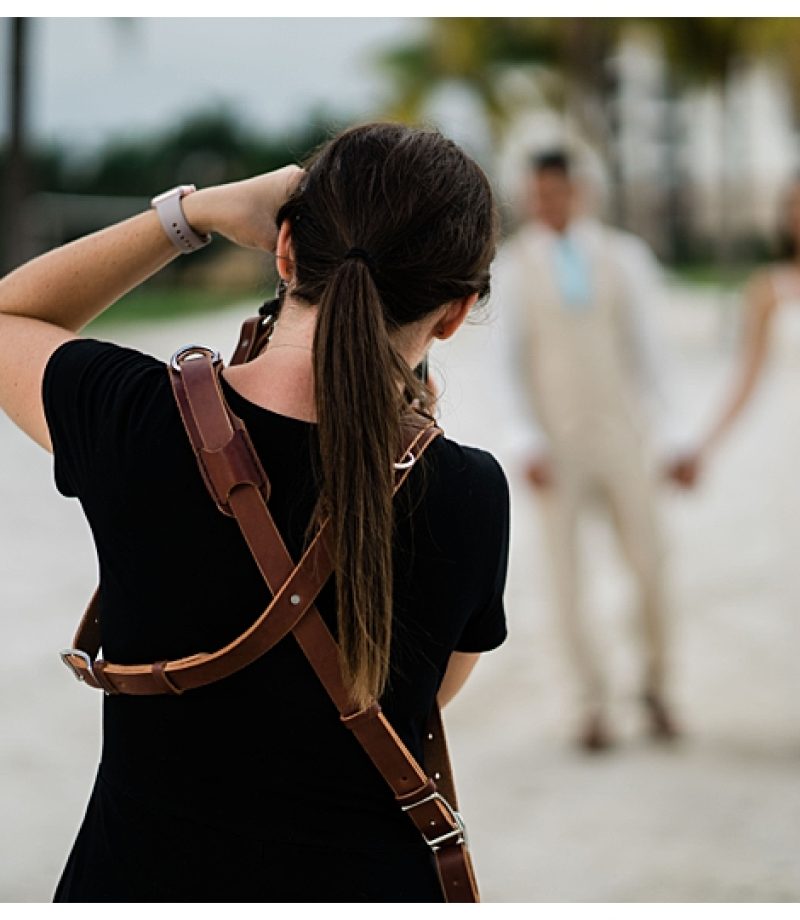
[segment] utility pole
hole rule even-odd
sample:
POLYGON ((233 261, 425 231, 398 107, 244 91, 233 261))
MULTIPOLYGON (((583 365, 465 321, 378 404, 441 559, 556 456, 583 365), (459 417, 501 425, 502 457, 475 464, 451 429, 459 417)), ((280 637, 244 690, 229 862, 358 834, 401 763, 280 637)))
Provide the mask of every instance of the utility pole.
POLYGON ((24 209, 27 190, 26 136, 27 92, 26 82, 27 60, 28 18, 16 17, 9 20, 11 28, 11 47, 9 81, 9 126, 4 188, 2 256, 4 271, 9 271, 27 259, 27 235, 24 223, 24 209))

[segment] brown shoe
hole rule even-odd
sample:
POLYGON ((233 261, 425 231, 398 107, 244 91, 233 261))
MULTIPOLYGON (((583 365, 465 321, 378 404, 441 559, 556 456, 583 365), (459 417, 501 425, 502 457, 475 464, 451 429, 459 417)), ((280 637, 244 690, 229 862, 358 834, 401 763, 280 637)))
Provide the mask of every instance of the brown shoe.
POLYGON ((646 693, 643 698, 643 702, 648 714, 651 737, 660 740, 669 741, 680 737, 681 733, 670 713, 668 708, 664 701, 657 693, 646 693))
POLYGON ((604 720, 599 714, 593 714, 587 718, 584 724, 583 729, 579 737, 578 742, 580 747, 587 752, 596 753, 604 751, 612 747, 613 741, 609 733, 604 720))

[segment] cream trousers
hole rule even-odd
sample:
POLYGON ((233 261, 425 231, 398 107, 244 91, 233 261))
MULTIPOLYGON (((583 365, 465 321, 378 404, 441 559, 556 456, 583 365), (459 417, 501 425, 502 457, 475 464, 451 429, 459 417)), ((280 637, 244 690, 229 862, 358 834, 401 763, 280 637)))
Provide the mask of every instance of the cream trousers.
POLYGON ((641 688, 643 693, 663 694, 665 672, 665 601, 663 551, 655 507, 655 482, 648 470, 639 444, 616 450, 612 457, 588 459, 579 449, 557 451, 554 460, 555 484, 539 493, 558 617, 577 677, 582 709, 586 715, 601 712, 607 701, 607 685, 596 647, 589 634, 585 617, 591 616, 591 600, 583 597, 579 534, 579 523, 594 504, 599 505, 612 527, 622 554, 635 580, 637 591, 637 629, 641 658, 641 688))

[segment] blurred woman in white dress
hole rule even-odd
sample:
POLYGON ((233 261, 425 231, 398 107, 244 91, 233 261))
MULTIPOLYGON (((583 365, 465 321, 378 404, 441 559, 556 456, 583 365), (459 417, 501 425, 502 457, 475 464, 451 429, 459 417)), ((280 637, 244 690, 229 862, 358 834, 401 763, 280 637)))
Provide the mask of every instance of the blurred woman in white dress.
POLYGON ((767 368, 767 358, 771 351, 791 349, 800 358, 800 175, 794 181, 785 198, 781 229, 783 256, 781 260, 756 271, 747 282, 744 295, 743 336, 733 380, 717 415, 693 458, 685 463, 686 479, 696 479, 716 449, 750 401, 767 368))

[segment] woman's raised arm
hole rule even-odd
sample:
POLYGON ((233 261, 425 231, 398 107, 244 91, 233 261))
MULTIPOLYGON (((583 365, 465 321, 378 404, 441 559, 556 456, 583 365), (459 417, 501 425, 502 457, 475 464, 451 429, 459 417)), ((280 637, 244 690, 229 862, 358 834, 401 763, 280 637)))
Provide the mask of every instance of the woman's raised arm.
MULTIPOLYGON (((46 253, 17 268, 0 281, 0 406, 21 429, 49 451, 51 446, 41 400, 41 382, 46 364, 54 350, 77 334, 89 322, 180 254, 164 231, 155 211, 150 210, 46 253)), ((183 198, 183 210, 189 224, 200 236, 216 231, 242 246, 273 251, 277 237, 275 214, 303 173, 298 167, 290 166, 252 179, 201 190, 183 198)))

